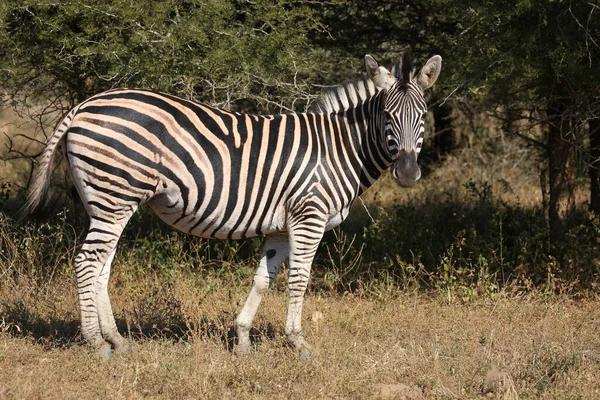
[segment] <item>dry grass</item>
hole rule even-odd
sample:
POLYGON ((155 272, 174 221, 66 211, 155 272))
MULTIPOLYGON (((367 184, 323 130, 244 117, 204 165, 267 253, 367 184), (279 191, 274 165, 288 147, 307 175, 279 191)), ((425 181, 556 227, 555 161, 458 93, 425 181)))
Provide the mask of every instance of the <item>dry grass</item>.
POLYGON ((600 350, 600 300, 592 298, 577 301, 567 298, 536 295, 512 299, 502 294, 465 303, 457 301, 450 291, 436 297, 398 292, 377 301, 351 296, 307 296, 304 317, 305 334, 313 345, 313 360, 308 362, 301 360, 287 344, 283 330, 286 296, 277 288, 267 295, 256 319, 254 335, 257 351, 251 355, 237 356, 230 351, 233 322, 249 288, 188 276, 178 276, 168 282, 151 276, 134 280, 117 270, 112 287, 113 304, 122 327, 133 340, 133 352, 102 361, 79 339, 75 288, 73 277, 62 276, 42 285, 27 279, 1 287, 0 296, 0 398, 298 398, 474 398, 484 396, 495 398, 598 398, 600 394, 600 364, 595 351, 600 350))

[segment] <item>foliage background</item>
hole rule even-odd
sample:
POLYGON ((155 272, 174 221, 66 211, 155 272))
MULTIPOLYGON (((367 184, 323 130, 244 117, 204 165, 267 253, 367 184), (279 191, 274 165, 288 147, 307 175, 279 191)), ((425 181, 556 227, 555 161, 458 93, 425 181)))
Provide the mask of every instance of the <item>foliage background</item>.
MULTIPOLYGON (((164 1, 0 1, 0 89, 4 120, 2 194, 3 222, 18 256, 29 235, 9 219, 22 202, 29 177, 45 138, 69 107, 102 90, 122 86, 151 88, 235 110, 257 113, 305 111, 325 87, 363 75, 363 55, 369 52, 390 65, 404 49, 412 51, 419 66, 433 54, 441 54, 445 62, 441 78, 428 97, 430 106, 427 141, 421 158, 426 177, 415 191, 401 192, 386 178, 363 197, 366 207, 356 206, 356 217, 327 237, 316 263, 315 286, 350 291, 382 284, 437 289, 451 284, 472 292, 472 286, 485 281, 489 292, 512 284, 527 289, 537 287, 571 291, 597 288, 600 271, 599 248, 600 181, 599 176, 600 10, 595 2, 527 0, 507 2, 442 0, 381 2, 375 1, 212 1, 176 0, 164 1)), ((259 241, 220 244, 184 237, 143 216, 133 221, 120 248, 152 247, 139 255, 157 254, 147 267, 168 273, 179 264, 168 260, 177 249, 197 249, 187 262, 197 265, 219 259, 218 268, 232 270, 256 258, 259 241), (233 257, 228 265, 223 250, 233 257)), ((75 233, 66 237, 66 248, 74 248, 85 229, 85 218, 63 169, 56 170, 55 211, 65 208, 64 217, 75 233)))

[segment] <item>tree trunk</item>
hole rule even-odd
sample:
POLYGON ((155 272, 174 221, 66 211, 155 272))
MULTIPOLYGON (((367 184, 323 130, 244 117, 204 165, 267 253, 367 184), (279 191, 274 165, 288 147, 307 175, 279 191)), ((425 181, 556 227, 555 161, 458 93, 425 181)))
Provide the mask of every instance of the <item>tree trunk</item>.
POLYGON ((448 154, 453 148, 455 144, 454 131, 452 121, 452 107, 448 104, 444 104, 434 108, 433 112, 434 114, 434 119, 435 133, 433 147, 437 150, 438 156, 448 154))
POLYGON ((589 209, 597 215, 600 216, 600 118, 589 120, 590 155, 591 157, 588 172, 591 183, 590 204, 589 209))
POLYGON ((550 232, 550 243, 553 252, 560 251, 561 244, 564 243, 567 230, 567 219, 573 212, 575 208, 575 200, 576 160, 573 134, 571 130, 570 118, 565 115, 566 108, 564 104, 558 103, 552 103, 548 110, 549 123, 548 152, 549 162, 548 166, 549 178, 549 192, 548 215, 550 232))

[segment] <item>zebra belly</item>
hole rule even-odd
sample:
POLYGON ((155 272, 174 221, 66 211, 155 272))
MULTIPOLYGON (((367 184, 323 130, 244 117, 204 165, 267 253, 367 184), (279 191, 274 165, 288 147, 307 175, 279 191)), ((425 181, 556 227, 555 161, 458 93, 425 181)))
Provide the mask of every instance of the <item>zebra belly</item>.
POLYGON ((332 215, 327 222, 325 229, 327 231, 333 229, 338 226, 345 220, 349 213, 350 208, 349 206, 344 208, 339 212, 337 213, 332 215))
POLYGON ((150 200, 146 204, 161 220, 177 230, 189 234, 205 238, 225 239, 229 238, 236 239, 265 235, 286 230, 285 211, 283 207, 277 207, 273 210, 269 210, 253 215, 231 214, 226 216, 224 210, 211 210, 202 209, 195 212, 185 212, 183 203, 180 196, 174 193, 161 193, 150 200))

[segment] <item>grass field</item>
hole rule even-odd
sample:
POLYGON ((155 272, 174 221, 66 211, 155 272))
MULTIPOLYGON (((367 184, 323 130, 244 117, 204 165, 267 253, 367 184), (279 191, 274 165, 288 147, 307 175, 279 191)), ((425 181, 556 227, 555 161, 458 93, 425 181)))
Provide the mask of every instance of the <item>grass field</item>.
POLYGON ((600 298, 588 297, 575 300, 569 297, 534 294, 509 296, 505 293, 466 302, 460 300, 450 291, 435 296, 394 291, 379 299, 348 295, 324 295, 317 292, 306 297, 304 332, 314 347, 312 361, 303 361, 287 343, 283 331, 286 295, 277 288, 267 295, 257 317, 253 336, 257 351, 248 355, 236 355, 231 352, 232 328, 236 314, 247 292, 247 288, 221 281, 201 281, 191 276, 180 276, 170 282, 150 276, 133 282, 123 273, 116 272, 112 287, 113 303, 121 327, 133 340, 132 353, 115 355, 110 361, 100 360, 78 336, 78 315, 73 278, 65 275, 43 285, 29 280, 2 287, 0 295, 0 398, 12 399, 31 398, 216 398, 344 398, 405 399, 450 398, 522 398, 591 399, 600 397, 600 298))

